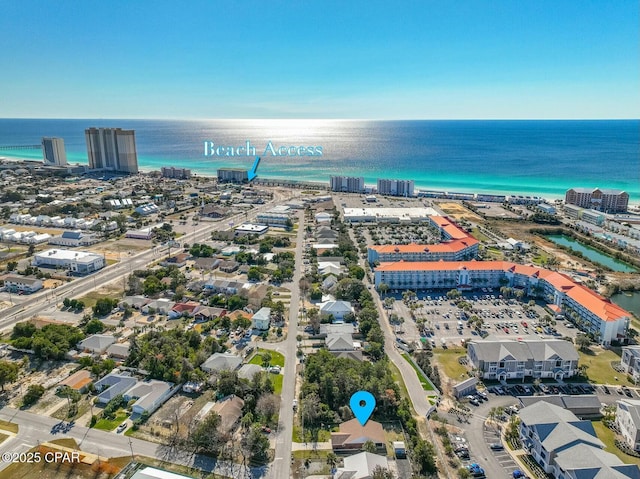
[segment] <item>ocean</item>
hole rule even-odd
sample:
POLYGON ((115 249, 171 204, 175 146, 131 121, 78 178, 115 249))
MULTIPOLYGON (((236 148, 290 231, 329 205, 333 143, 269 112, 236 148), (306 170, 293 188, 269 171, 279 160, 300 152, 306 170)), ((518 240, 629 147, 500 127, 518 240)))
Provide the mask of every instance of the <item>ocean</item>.
MULTIPOLYGON (((364 176, 366 184, 375 185, 377 178, 414 179, 417 188, 461 192, 509 193, 562 198, 567 189, 573 187, 619 188, 628 192, 633 203, 640 202, 640 120, 560 120, 394 121, 306 120, 204 120, 182 121, 165 120, 35 119, 0 119, 0 146, 39 144, 42 136, 64 137, 69 163, 87 163, 84 129, 90 127, 118 127, 135 130, 140 170, 156 170, 163 166, 186 167, 198 174, 214 176, 218 167, 250 168, 255 157, 204 157, 204 141, 213 141, 216 145, 241 146, 250 141, 262 159, 258 171, 258 177, 328 182, 330 174, 364 176), (297 157, 262 155, 270 140, 276 149, 281 146, 322 147, 323 155, 297 157)), ((22 150, 0 149, 0 156, 29 159, 41 159, 41 150, 22 150)))

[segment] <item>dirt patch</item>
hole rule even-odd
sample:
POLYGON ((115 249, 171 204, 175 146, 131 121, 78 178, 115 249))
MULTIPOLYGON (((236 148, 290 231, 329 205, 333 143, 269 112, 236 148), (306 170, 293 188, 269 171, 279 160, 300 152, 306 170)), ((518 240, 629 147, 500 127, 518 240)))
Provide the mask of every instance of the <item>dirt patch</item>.
POLYGON ((451 202, 443 202, 441 203, 436 203, 437 205, 443 212, 452 217, 456 220, 464 219, 469 221, 478 223, 484 221, 481 217, 459 203, 451 202))

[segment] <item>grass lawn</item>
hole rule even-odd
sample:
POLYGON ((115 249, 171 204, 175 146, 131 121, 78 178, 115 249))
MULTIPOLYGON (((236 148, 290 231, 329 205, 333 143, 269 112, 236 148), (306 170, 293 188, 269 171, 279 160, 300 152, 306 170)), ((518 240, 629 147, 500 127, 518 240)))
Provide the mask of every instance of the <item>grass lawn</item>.
POLYGON ((457 381, 462 378, 466 380, 467 374, 467 368, 458 362, 458 358, 466 356, 466 350, 463 348, 447 348, 449 349, 434 348, 433 351, 439 370, 452 380, 457 381))
POLYGON ((588 353, 579 351, 579 365, 587 365, 586 373, 591 382, 599 384, 615 384, 633 386, 628 380, 626 374, 616 372, 611 366, 611 362, 620 362, 620 356, 611 350, 605 350, 599 347, 591 347, 588 353), (617 382, 614 377, 618 378, 617 382))
POLYGON ((0 430, 3 430, 8 431, 14 433, 18 433, 18 426, 17 424, 2 420, 0 420, 0 430))
POLYGON ((618 457, 624 464, 635 464, 640 466, 640 459, 626 454, 619 450, 615 445, 615 433, 604 425, 601 421, 592 421, 597 437, 605 443, 605 451, 612 453, 618 457))
POLYGON ((78 448, 78 445, 75 439, 69 438, 63 438, 61 439, 56 439, 48 442, 50 442, 50 443, 69 448, 76 449, 78 448))
MULTIPOLYGON (((302 436, 302 428, 298 425, 294 425, 292 435, 292 441, 299 443, 305 442, 311 442, 313 439, 311 435, 311 430, 305 428, 304 433, 304 439, 302 436)), ((331 440, 331 431, 327 431, 326 429, 322 429, 318 431, 318 442, 325 442, 331 440)))
POLYGON ((109 298, 120 297, 122 294, 122 288, 109 288, 107 292, 103 289, 96 291, 92 291, 88 293, 83 297, 79 299, 84 302, 86 308, 92 308, 96 303, 98 299, 105 298, 109 298))
POLYGON ((94 428, 101 430, 107 431, 111 431, 116 428, 116 427, 127 419, 128 415, 125 413, 120 413, 112 420, 103 418, 98 420, 95 425, 94 428))
POLYGON ((253 364, 262 365, 262 358, 261 353, 266 352, 270 353, 272 358, 269 365, 284 367, 284 357, 281 353, 272 350, 264 349, 259 348, 248 363, 253 364))
MULTIPOLYGON (((397 367, 390 361, 388 361, 388 366, 393 378, 395 382, 399 385, 402 397, 409 399, 409 395, 406 386, 400 373, 397 367)), ((411 409, 412 413, 416 414, 413 409, 413 405, 410 400, 411 409)))
POLYGON ((0 433, 0 444, 6 440, 8 437, 9 439, 9 435, 4 434, 0 433))
POLYGON ((404 353, 403 352, 402 357, 407 360, 416 372, 424 390, 427 391, 432 391, 433 389, 431 384, 420 370, 411 360, 408 354, 404 353))
POLYGON ((274 394, 281 394, 283 385, 283 380, 284 376, 281 374, 270 374, 274 387, 274 394))
POLYGON ((479 228, 476 227, 472 229, 471 233, 473 237, 482 242, 490 243, 491 239, 480 231, 479 228))

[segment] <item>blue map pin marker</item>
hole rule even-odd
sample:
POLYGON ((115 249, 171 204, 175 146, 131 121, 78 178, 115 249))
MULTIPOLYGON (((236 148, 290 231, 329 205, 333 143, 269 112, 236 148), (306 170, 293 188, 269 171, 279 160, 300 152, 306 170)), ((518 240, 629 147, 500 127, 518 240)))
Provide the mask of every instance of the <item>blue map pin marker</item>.
POLYGON ((350 407, 353 413, 362 426, 366 424, 370 417, 376 405, 376 401, 373 395, 367 391, 359 391, 354 393, 350 399, 350 407))

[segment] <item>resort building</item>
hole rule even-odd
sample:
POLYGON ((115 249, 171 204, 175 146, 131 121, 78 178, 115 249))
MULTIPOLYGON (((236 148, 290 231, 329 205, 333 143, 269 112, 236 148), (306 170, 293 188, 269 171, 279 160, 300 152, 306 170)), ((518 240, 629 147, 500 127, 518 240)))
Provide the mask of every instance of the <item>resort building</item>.
POLYGON ((170 167, 162 167, 161 170, 162 177, 166 178, 181 179, 191 179, 191 171, 190 169, 170 167))
POLYGON ((376 208, 343 208, 343 215, 345 222, 356 223, 418 223, 430 221, 430 217, 438 214, 433 208, 425 207, 408 207, 402 208, 382 207, 376 208))
POLYGON ((365 190, 363 177, 333 176, 332 176, 330 178, 330 187, 331 191, 342 192, 361 193, 365 190))
POLYGON ((640 451, 640 400, 621 399, 617 401, 616 422, 622 436, 631 450, 640 451))
POLYGON ((625 464, 616 456, 603 450, 605 444, 598 438, 591 421, 578 419, 573 413, 548 402, 541 401, 520 410, 520 436, 523 446, 546 473, 557 479, 612 478, 640 478, 640 469, 635 465, 625 464))
POLYGON ((381 179, 377 179, 377 190, 378 194, 383 195, 395 196, 410 197, 414 197, 414 180, 381 179))
POLYGON ((125 173, 133 174, 138 173, 138 163, 134 130, 124 130, 120 128, 87 128, 85 134, 89 164, 89 169, 94 170, 108 170, 125 173))
POLYGON ((508 379, 537 378, 552 378, 556 380, 563 380, 574 376, 577 372, 579 356, 572 343, 562 340, 480 340, 469 342, 467 350, 468 356, 473 367, 479 371, 481 377, 488 379, 504 381, 508 379))
POLYGON ((34 255, 33 265, 39 267, 51 268, 67 270, 80 275, 85 275, 97 271, 105 266, 105 260, 103 256, 92 253, 80 251, 74 251, 63 249, 50 249, 34 255))
POLYGON ((44 165, 49 166, 67 166, 67 159, 63 138, 47 137, 43 137, 41 142, 42 146, 43 157, 44 165))
POLYGON ((244 169, 232 168, 221 168, 216 171, 219 183, 246 183, 248 180, 248 170, 244 169))
POLYGON ((476 258, 478 254, 479 242, 445 217, 437 216, 431 216, 429 219, 432 225, 438 228, 445 241, 438 244, 424 244, 392 245, 374 245, 368 247, 368 260, 371 265, 377 262, 410 261, 453 261, 470 260, 476 258))
POLYGON ((593 209, 609 213, 626 212, 628 207, 629 197, 628 193, 621 190, 615 189, 583 188, 573 188, 566 191, 565 203, 589 209, 593 209))
POLYGON ((484 287, 496 288, 504 285, 523 290, 530 296, 541 297, 556 306, 584 332, 592 334, 600 344, 609 345, 615 341, 624 341, 630 319, 630 313, 598 294, 561 273, 540 268, 503 261, 446 261, 416 262, 400 261, 396 262, 381 263, 375 270, 375 285, 386 284, 393 290, 452 289, 468 290, 484 287))
POLYGON ((640 381, 640 346, 627 346, 622 348, 621 365, 624 370, 628 375, 632 377, 633 381, 637 383, 640 381))

